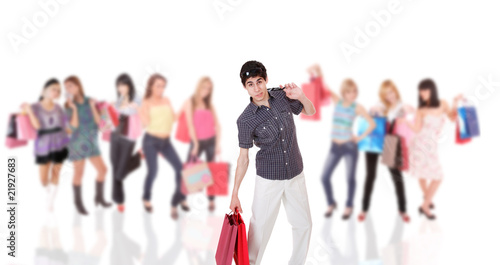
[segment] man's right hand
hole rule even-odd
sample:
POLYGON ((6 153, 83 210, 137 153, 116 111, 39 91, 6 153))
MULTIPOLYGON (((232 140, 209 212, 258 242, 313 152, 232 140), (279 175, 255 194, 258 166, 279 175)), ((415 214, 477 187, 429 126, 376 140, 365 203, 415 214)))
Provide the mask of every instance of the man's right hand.
POLYGON ((243 213, 240 202, 237 195, 233 195, 231 200, 230 207, 231 211, 236 212, 236 209, 238 209, 238 212, 243 213))

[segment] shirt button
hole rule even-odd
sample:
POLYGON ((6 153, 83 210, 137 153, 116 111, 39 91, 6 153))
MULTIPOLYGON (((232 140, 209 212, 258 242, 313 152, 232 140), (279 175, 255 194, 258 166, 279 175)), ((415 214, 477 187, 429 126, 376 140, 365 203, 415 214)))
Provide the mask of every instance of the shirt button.
POLYGON ((283 128, 279 128, 282 130, 283 130, 283 128))
POLYGON ((274 118, 277 119, 277 117, 274 118))
POLYGON ((286 153, 286 150, 283 152, 286 153))
POLYGON ((269 108, 265 108, 268 110, 269 110, 269 108))
POLYGON ((290 114, 290 112, 287 113, 290 114))
POLYGON ((266 129, 264 126, 263 129, 266 129))
POLYGON ((284 139, 281 140, 284 141, 284 139))
POLYGON ((288 163, 285 164, 288 165, 288 163))

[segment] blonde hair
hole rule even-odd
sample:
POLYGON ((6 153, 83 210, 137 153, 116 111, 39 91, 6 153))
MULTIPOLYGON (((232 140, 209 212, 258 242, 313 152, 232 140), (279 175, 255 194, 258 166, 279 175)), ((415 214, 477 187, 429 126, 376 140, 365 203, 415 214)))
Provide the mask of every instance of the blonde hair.
POLYGON ((391 91, 396 94, 397 99, 400 100, 400 94, 396 86, 390 79, 383 81, 380 87, 379 92, 379 97, 382 103, 384 104, 385 108, 385 113, 386 115, 388 111, 390 106, 390 102, 387 101, 385 97, 385 94, 389 91, 391 91))
POLYGON ((209 76, 204 76, 200 78, 197 84, 195 91, 192 96, 193 104, 193 108, 194 106, 194 102, 195 98, 199 96, 200 92, 203 88, 203 86, 205 83, 209 83, 210 85, 210 92, 207 97, 206 97, 203 99, 202 100, 205 105, 205 107, 210 109, 211 107, 211 101, 213 89, 213 83, 209 76))
POLYGON ((340 90, 342 98, 346 92, 354 91, 357 95, 358 93, 358 88, 356 84, 352 79, 348 78, 343 81, 341 85, 341 90, 340 90))

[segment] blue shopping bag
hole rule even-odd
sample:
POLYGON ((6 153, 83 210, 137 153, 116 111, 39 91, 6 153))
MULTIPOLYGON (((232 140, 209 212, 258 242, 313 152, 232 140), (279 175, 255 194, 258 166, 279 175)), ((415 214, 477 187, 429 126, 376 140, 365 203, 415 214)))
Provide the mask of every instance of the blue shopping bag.
POLYGON ((458 122, 460 138, 463 139, 468 139, 474 137, 478 137, 480 134, 479 125, 476 108, 473 106, 462 106, 457 109, 458 115, 458 122))
MULTIPOLYGON (((358 143, 358 150, 361 151, 377 153, 381 154, 383 149, 384 143, 384 138, 386 134, 386 123, 387 121, 385 117, 372 117, 376 125, 373 131, 366 137, 358 143)), ((359 117, 358 124, 358 136, 362 134, 367 130, 368 130, 369 124, 365 119, 359 117)))
POLYGON ((467 139, 471 138, 471 136, 468 131, 467 127, 467 123, 466 112, 465 107, 459 107, 457 110, 458 115, 457 118, 459 133, 460 139, 467 139))
POLYGON ((465 107, 465 112, 467 124, 467 129, 471 137, 478 137, 480 134, 479 125, 476 108, 474 107, 465 107))

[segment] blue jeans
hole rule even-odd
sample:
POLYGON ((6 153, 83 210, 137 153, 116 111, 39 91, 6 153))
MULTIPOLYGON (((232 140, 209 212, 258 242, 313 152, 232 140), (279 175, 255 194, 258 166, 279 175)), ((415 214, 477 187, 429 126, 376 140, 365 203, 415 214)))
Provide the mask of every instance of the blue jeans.
POLYGON ((147 175, 144 187, 143 199, 147 201, 151 200, 151 191, 154 180, 157 174, 157 163, 158 153, 160 153, 173 167, 175 171, 175 175, 176 187, 170 204, 175 207, 186 198, 184 194, 181 193, 181 183, 182 163, 177 154, 169 138, 162 139, 146 133, 143 139, 143 152, 145 156, 147 165, 147 175))
POLYGON ((358 151, 357 144, 351 141, 341 144, 339 144, 332 142, 328 156, 325 165, 321 179, 326 194, 328 205, 336 205, 334 198, 332 186, 331 182, 331 178, 332 174, 342 157, 345 157, 346 165, 348 188, 348 196, 346 204, 347 207, 353 207, 353 200, 355 192, 356 184, 355 178, 357 161, 358 157, 358 151))

